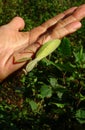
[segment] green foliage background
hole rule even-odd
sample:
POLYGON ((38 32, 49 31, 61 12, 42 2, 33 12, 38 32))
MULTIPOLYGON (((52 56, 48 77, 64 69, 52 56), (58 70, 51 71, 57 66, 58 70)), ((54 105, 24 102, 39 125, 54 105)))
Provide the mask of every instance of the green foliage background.
MULTIPOLYGON (((20 70, 9 77, 0 85, 0 129, 3 130, 57 130, 55 129, 61 130, 72 129, 81 130, 85 129, 85 91, 85 20, 82 20, 82 28, 78 31, 70 36, 66 38, 62 39, 62 42, 59 48, 51 55, 40 62, 35 69, 25 76, 21 70, 20 70)), ((73 1, 67 0, 26 0, 0 0, 0 25, 6 24, 15 16, 21 16, 25 21, 26 25, 24 31, 29 30, 39 25, 50 18, 63 11, 73 6, 78 6, 84 4, 84 0, 71 0, 73 1)))

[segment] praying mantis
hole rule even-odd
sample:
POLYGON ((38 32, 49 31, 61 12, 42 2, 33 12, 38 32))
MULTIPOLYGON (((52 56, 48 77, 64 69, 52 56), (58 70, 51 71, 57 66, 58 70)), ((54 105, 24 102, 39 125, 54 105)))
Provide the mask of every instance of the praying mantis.
POLYGON ((28 60, 29 62, 26 66, 25 70, 27 73, 31 71, 36 65, 39 61, 46 57, 50 54, 55 50, 57 49, 61 42, 62 41, 58 39, 54 39, 54 40, 49 41, 45 43, 45 44, 41 46, 39 50, 36 52, 35 57, 35 58, 31 60, 31 59, 26 57, 26 58, 19 59, 19 60, 15 62, 19 62, 17 63, 22 62, 23 62, 28 60))

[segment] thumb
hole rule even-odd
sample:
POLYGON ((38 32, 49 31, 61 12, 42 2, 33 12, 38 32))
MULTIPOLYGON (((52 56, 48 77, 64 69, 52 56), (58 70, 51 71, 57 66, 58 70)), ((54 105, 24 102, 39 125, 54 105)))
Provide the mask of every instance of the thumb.
POLYGON ((24 29, 25 24, 24 20, 20 17, 16 16, 18 17, 14 17, 11 21, 11 22, 8 23, 8 25, 10 28, 18 31, 24 29))

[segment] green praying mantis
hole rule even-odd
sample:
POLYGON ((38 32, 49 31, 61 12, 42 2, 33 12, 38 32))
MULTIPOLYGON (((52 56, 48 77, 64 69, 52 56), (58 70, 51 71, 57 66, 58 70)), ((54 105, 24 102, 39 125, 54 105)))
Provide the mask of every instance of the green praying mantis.
POLYGON ((27 60, 30 62, 26 65, 26 70, 25 68, 26 72, 30 72, 36 65, 39 61, 46 57, 50 54, 55 50, 57 49, 61 42, 62 41, 58 39, 54 39, 54 40, 49 41, 45 43, 45 44, 41 46, 39 50, 37 52, 34 59, 31 60, 27 58, 23 58, 18 60, 18 61, 15 62, 19 62, 17 63, 22 62, 23 62, 27 60))

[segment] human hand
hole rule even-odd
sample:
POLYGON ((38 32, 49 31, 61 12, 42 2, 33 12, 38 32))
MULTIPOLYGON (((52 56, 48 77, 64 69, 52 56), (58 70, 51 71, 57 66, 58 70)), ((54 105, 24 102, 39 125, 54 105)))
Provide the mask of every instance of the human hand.
POLYGON ((85 4, 78 7, 73 7, 49 20, 41 25, 35 28, 28 32, 22 32, 20 31, 24 28, 25 24, 23 19, 19 17, 16 17, 9 23, 0 27, 0 81, 1 81, 7 77, 9 75, 23 66, 28 61, 20 62, 22 63, 17 63, 15 62, 16 60, 24 57, 28 57, 29 58, 33 56, 36 52, 39 47, 46 42, 53 39, 60 39, 69 34, 74 32, 81 27, 81 25, 80 20, 84 18, 85 16, 85 4))

